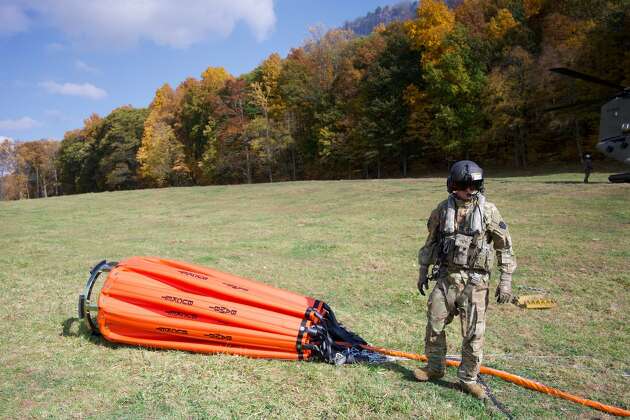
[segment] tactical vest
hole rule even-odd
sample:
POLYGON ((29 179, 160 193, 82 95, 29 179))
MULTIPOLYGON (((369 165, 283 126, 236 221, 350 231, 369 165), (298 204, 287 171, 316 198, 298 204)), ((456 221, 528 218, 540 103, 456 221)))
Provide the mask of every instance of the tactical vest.
POLYGON ((476 233, 472 233, 470 226, 470 214, 472 210, 471 208, 464 220, 453 233, 446 233, 443 228, 445 224, 444 222, 445 212, 442 213, 441 222, 441 257, 443 265, 451 269, 469 269, 490 272, 493 266, 494 260, 494 253, 487 234, 487 230, 488 222, 485 214, 482 210, 483 218, 481 232, 476 233))

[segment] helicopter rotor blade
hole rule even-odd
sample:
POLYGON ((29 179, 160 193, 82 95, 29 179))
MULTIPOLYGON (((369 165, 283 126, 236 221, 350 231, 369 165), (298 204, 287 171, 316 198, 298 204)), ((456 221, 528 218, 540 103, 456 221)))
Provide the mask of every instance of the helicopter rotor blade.
POLYGON ((596 105, 600 105, 606 101, 606 98, 597 98, 599 99, 594 99, 575 102, 551 107, 543 109, 543 112, 548 112, 574 108, 577 109, 596 105))
POLYGON ((616 83, 602 79, 582 73, 567 68, 561 67, 548 69, 551 71, 565 76, 583 80, 589 82, 594 83, 613 88, 623 91, 625 87, 616 83))

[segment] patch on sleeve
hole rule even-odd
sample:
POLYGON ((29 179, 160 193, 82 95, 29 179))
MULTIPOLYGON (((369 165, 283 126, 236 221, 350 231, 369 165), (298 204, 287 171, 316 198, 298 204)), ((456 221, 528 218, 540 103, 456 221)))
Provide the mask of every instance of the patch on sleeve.
POLYGON ((507 227, 506 223, 503 221, 502 220, 499 224, 499 226, 500 228, 505 230, 507 227))

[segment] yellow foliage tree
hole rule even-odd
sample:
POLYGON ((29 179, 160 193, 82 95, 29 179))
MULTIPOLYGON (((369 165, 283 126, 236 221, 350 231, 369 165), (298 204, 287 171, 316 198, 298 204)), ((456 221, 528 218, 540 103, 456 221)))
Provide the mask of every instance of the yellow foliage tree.
POLYGON ((499 10, 497 14, 492 18, 487 26, 487 30, 489 38, 497 40, 503 39, 508 32, 519 25, 519 24, 514 18, 511 12, 507 9, 504 8, 499 10))
POLYGON ((455 15, 443 1, 435 0, 423 0, 420 4, 417 11, 417 19, 406 23, 406 30, 413 46, 422 51, 422 60, 423 64, 437 62, 445 52, 445 39, 448 34, 452 32, 455 26, 455 15))
POLYGON ((222 67, 208 67, 202 74, 201 83, 204 89, 209 92, 214 93, 218 92, 219 90, 223 88, 227 80, 231 78, 231 75, 222 67))
POLYGON ((137 159, 140 165, 139 170, 140 176, 150 183, 159 186, 165 186, 180 179, 187 177, 190 171, 186 165, 183 145, 177 140, 171 125, 174 117, 173 112, 175 105, 175 94, 169 84, 165 84, 156 91, 155 97, 150 106, 150 113, 145 121, 142 142, 137 154, 137 159))
POLYGON ((264 60, 260 66, 261 78, 262 83, 270 88, 272 91, 276 89, 278 84, 278 78, 279 78, 282 66, 282 59, 278 53, 272 53, 268 58, 264 60))
POLYGON ((253 91, 260 90, 254 94, 259 96, 254 100, 258 103, 261 98, 261 94, 266 97, 266 110, 262 111, 266 114, 267 112, 276 119, 280 117, 285 107, 278 91, 278 85, 280 76, 282 69, 282 60, 279 54, 273 53, 268 58, 263 61, 259 67, 260 75, 260 82, 253 82, 259 86, 252 86, 253 91))
POLYGON ((151 147, 141 147, 138 153, 138 160, 141 161, 141 174, 146 178, 153 180, 157 186, 162 187, 171 184, 177 184, 177 180, 186 177, 189 171, 184 162, 185 158, 183 149, 183 145, 176 140, 173 130, 170 126, 161 121, 157 121, 152 127, 151 147))

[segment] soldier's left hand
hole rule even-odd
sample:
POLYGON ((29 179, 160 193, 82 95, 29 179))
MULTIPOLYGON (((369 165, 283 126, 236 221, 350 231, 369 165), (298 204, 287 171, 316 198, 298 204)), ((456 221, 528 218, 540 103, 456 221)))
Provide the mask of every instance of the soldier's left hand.
POLYGON ((511 275, 505 273, 501 273, 501 278, 496 290, 495 295, 499 304, 503 304, 510 303, 512 299, 511 275))

